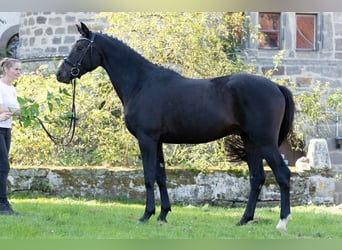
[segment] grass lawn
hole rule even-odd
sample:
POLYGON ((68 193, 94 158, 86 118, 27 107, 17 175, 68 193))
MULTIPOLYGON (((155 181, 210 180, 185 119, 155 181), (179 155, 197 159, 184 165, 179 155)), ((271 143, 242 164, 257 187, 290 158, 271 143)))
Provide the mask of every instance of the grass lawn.
MULTIPOLYGON (((243 208, 229 208, 205 206, 198 207, 192 206, 173 205, 172 211, 168 216, 168 223, 162 224, 156 221, 157 216, 151 217, 150 221, 138 226, 137 221, 143 213, 144 205, 138 202, 126 201, 107 201, 49 197, 11 196, 10 200, 14 209, 19 212, 21 216, 0 216, 0 239, 342 239, 342 207, 334 206, 298 206, 292 207, 292 221, 288 223, 287 233, 281 234, 275 228, 279 218, 279 207, 261 208, 256 208, 255 222, 242 227, 234 226, 243 214, 243 208)), ((158 213, 160 208, 157 205, 158 213)))

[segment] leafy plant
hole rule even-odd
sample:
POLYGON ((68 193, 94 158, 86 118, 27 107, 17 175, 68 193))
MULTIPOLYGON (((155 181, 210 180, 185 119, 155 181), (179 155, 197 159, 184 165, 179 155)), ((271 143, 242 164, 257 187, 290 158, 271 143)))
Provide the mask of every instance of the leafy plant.
POLYGON ((247 17, 240 13, 208 12, 139 12, 117 13, 104 12, 99 15, 106 18, 109 24, 109 28, 105 32, 121 39, 134 49, 138 51, 148 59, 157 64, 165 66, 173 69, 185 76, 190 77, 214 77, 242 71, 250 71, 251 67, 245 64, 239 56, 241 50, 241 46, 247 37, 247 31, 245 24, 247 17))
POLYGON ((342 98, 342 94, 340 90, 330 90, 330 82, 323 83, 319 81, 316 81, 310 91, 303 92, 296 94, 297 112, 296 127, 298 135, 303 137, 304 141, 315 137, 322 138, 333 137, 337 131, 331 131, 335 129, 336 118, 341 116, 342 98))

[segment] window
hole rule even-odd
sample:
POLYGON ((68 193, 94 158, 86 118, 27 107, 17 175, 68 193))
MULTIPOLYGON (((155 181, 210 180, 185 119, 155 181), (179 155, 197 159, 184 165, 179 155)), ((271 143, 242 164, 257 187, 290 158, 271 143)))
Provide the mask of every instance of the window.
POLYGON ((17 52, 19 41, 19 34, 14 34, 9 40, 6 47, 6 56, 14 58, 17 58, 17 52))
POLYGON ((316 50, 316 20, 317 18, 315 14, 297 14, 296 17, 296 49, 299 50, 316 50))
POLYGON ((280 13, 273 13, 259 12, 259 36, 260 34, 259 41, 259 48, 262 49, 279 49, 280 47, 280 13))

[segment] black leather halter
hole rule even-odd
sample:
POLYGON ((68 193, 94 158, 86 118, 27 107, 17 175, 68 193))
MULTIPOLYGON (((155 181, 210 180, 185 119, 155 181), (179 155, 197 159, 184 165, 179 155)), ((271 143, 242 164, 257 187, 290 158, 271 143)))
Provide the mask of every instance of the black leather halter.
POLYGON ((92 39, 90 39, 83 37, 78 40, 78 41, 83 40, 85 40, 89 42, 86 50, 85 51, 76 62, 71 61, 68 57, 65 57, 63 62, 71 66, 71 72, 72 79, 79 77, 80 71, 79 67, 88 51, 89 49, 90 51, 90 55, 92 55, 93 44, 95 36, 95 33, 92 33, 91 38, 92 39))

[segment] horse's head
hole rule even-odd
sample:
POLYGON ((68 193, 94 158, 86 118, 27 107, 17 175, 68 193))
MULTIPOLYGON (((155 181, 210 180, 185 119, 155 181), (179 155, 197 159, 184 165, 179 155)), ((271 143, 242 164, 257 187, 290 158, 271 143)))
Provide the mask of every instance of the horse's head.
POLYGON ((76 24, 77 28, 81 35, 81 37, 73 46, 69 54, 63 61, 61 65, 60 65, 56 74, 58 81, 66 83, 70 83, 71 80, 75 78, 80 78, 84 74, 93 70, 100 65, 100 58, 98 52, 99 51, 95 51, 94 46, 95 33, 90 31, 86 25, 81 22, 81 26, 76 24))

